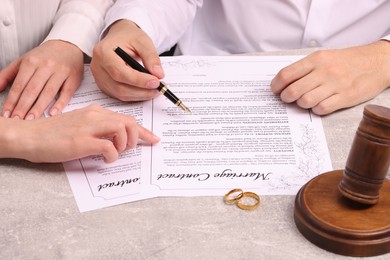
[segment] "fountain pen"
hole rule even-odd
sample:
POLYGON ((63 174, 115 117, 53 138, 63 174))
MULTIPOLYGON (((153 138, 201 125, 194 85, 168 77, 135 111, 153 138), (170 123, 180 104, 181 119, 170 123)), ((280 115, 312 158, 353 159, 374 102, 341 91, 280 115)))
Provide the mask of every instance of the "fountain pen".
MULTIPOLYGON (((129 55, 122 49, 118 47, 113 50, 117 53, 118 57, 119 55, 122 59, 122 60, 132 68, 140 72, 151 74, 151 73, 134 59, 129 55)), ((170 100, 171 102, 185 111, 190 112, 192 111, 186 107, 179 98, 176 97, 165 85, 160 82, 160 84, 157 88, 157 90, 170 100)))

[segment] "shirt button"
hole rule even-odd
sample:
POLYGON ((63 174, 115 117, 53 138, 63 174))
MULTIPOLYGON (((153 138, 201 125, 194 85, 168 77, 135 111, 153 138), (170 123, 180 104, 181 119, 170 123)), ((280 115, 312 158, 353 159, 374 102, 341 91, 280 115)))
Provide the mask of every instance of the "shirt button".
POLYGON ((10 26, 12 23, 11 19, 9 18, 11 17, 4 17, 3 21, 3 25, 6 26, 10 26))
POLYGON ((315 40, 310 40, 308 43, 308 47, 312 47, 310 48, 314 47, 317 47, 318 46, 318 42, 315 40))

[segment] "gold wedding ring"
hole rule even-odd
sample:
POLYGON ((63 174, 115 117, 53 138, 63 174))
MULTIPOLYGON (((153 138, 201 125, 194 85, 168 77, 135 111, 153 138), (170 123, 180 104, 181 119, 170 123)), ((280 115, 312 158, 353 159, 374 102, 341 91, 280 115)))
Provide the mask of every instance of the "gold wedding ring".
POLYGON ((244 193, 243 192, 241 189, 234 189, 228 192, 228 193, 224 195, 224 202, 228 204, 231 204, 236 203, 242 198, 244 193))
POLYGON ((244 192, 239 200, 236 201, 236 205, 241 209, 246 210, 253 210, 257 208, 260 204, 260 198, 256 193, 250 192, 244 192), (249 203, 243 203, 243 201, 246 197, 253 198, 249 200, 255 199, 253 203, 247 202, 249 203))
POLYGON ((224 197, 224 202, 228 204, 236 204, 240 209, 247 210, 253 210, 257 208, 260 204, 260 197, 256 193, 250 192, 245 192, 244 193, 242 189, 232 189, 232 190, 225 194, 224 197))

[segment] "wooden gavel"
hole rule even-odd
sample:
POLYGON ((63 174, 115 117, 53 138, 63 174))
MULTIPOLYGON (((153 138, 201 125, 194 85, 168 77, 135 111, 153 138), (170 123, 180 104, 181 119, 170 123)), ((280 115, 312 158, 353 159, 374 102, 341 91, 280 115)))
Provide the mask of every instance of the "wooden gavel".
POLYGON ((349 153, 345 168, 324 173, 312 179, 301 188, 297 194, 295 201, 294 216, 295 222, 299 230, 309 241, 326 250, 339 254, 351 256, 372 256, 390 253, 390 180, 386 179, 390 163, 390 108, 374 105, 365 105, 363 116, 358 128, 349 153))
POLYGON ((339 191, 346 197, 359 203, 372 205, 377 203, 379 198, 379 192, 386 177, 390 164, 390 109, 384 107, 373 105, 367 105, 364 110, 362 119, 356 133, 347 161, 342 180, 339 184, 339 191))

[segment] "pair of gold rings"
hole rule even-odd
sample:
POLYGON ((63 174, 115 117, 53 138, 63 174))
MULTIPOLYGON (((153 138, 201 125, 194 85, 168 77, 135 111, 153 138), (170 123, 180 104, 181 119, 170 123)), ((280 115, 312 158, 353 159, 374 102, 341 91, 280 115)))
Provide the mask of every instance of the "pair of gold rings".
POLYGON ((250 192, 245 192, 244 193, 242 189, 234 189, 225 194, 224 197, 224 202, 228 204, 236 204, 240 209, 247 210, 253 210, 257 208, 260 204, 260 198, 256 193, 250 192), (250 198, 249 200, 245 199, 249 197, 250 198))

